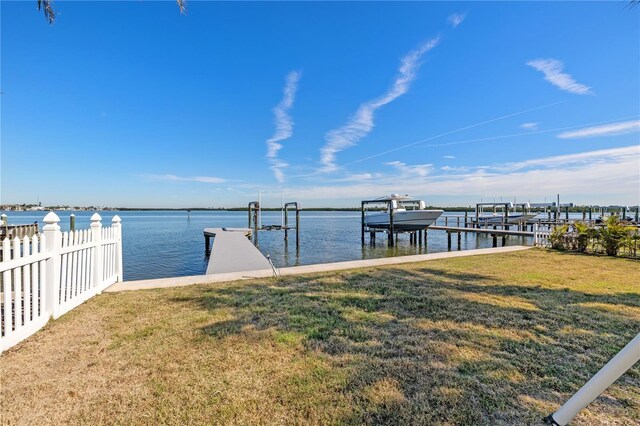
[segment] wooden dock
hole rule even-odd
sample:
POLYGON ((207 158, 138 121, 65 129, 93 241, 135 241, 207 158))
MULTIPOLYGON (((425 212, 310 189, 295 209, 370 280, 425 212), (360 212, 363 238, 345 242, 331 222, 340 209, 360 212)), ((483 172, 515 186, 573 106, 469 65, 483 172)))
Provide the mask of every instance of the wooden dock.
POLYGON ((272 269, 271 263, 252 243, 248 238, 251 234, 251 229, 247 228, 207 228, 204 230, 205 244, 205 248, 209 253, 209 241, 213 238, 213 246, 211 250, 206 274, 213 274, 272 269))
MULTIPOLYGON (((447 232, 447 242, 448 250, 451 250, 452 246, 452 238, 451 234, 457 234, 457 240, 458 250, 461 250, 461 236, 463 232, 467 233, 486 234, 492 237, 493 241, 493 247, 498 247, 498 236, 502 236, 502 247, 506 245, 506 236, 535 237, 535 233, 521 230, 499 229, 495 225, 494 228, 465 227, 443 226, 433 225, 428 228, 428 230, 441 230, 447 232)), ((509 225, 506 226, 508 229, 509 225)))
POLYGON ((32 224, 18 225, 0 225, 0 239, 9 238, 14 239, 12 238, 19 237, 17 238, 32 237, 38 234, 39 230, 38 224, 37 222, 32 224))

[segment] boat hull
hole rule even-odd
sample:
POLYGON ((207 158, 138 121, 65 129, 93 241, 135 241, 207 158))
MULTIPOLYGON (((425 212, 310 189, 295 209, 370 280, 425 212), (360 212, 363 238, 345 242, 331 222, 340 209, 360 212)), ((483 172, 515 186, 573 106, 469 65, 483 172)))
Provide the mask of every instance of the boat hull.
MULTIPOLYGON (((413 231, 422 230, 433 224, 444 212, 443 210, 408 210, 406 211, 398 211, 394 212, 394 231, 413 231)), ((389 215, 386 211, 382 213, 371 213, 365 216, 365 225, 370 228, 383 229, 389 229, 389 215)))

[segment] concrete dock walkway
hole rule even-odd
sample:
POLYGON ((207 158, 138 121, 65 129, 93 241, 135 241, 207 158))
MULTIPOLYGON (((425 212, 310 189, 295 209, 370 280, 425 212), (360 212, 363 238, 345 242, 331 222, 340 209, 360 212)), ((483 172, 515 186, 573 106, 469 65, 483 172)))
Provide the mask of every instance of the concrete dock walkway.
MULTIPOLYGON (((426 254, 351 261, 288 267, 277 269, 281 276, 297 275, 362 268, 418 262, 449 258, 504 253, 526 250, 533 248, 529 246, 508 246, 502 247, 426 254)), ((270 267, 251 271, 220 273, 215 274, 145 280, 122 282, 113 285, 104 291, 108 292, 117 292, 121 291, 176 287, 199 284, 217 283, 258 278, 273 277, 273 271, 270 267)))
POLYGON ((269 261, 251 242, 246 236, 252 230, 240 228, 205 228, 204 233, 205 237, 213 237, 213 247, 211 251, 206 274, 235 273, 239 272, 266 269, 271 270, 271 265, 269 261))

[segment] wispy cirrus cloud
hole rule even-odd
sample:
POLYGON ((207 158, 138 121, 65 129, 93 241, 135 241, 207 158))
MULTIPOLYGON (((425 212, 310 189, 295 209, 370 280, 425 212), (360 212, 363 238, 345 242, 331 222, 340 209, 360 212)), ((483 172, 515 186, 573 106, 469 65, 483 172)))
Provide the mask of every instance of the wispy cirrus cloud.
POLYGON ((454 28, 455 28, 462 23, 466 16, 466 14, 454 13, 448 17, 448 21, 450 25, 454 28))
POLYGON ((564 65, 561 61, 550 58, 548 59, 538 59, 527 62, 528 65, 541 72, 544 74, 545 80, 564 91, 571 93, 584 95, 587 94, 592 94, 591 88, 583 84, 577 82, 570 74, 563 72, 564 65))
POLYGON ((372 179, 382 177, 383 174, 377 173, 362 172, 364 173, 359 173, 349 174, 345 177, 333 180, 333 182, 360 182, 369 181, 372 179))
POLYGON ((563 132, 557 135, 558 138, 563 139, 567 139, 584 138, 602 136, 609 136, 620 135, 634 132, 640 130, 640 120, 633 120, 622 122, 614 123, 598 126, 589 127, 576 130, 563 132))
POLYGON ((480 197, 508 195, 528 198, 532 201, 541 201, 543 197, 560 193, 569 201, 583 203, 620 204, 636 204, 640 201, 637 189, 640 184, 640 172, 637 165, 640 160, 640 146, 624 147, 531 159, 512 163, 498 163, 485 166, 472 166, 453 168, 443 167, 441 174, 431 173, 426 176, 408 179, 400 173, 396 175, 387 175, 374 181, 357 182, 350 185, 319 185, 307 187, 289 188, 286 193, 294 199, 303 200, 323 199, 342 200, 350 205, 356 205, 358 200, 390 193, 408 193, 415 196, 440 197, 468 197, 469 202, 479 201, 480 197))
POLYGON ((529 169, 541 169, 558 167, 567 168, 571 168, 582 167, 595 164, 620 162, 631 157, 637 157, 640 147, 636 146, 629 146, 631 147, 605 149, 572 154, 545 157, 517 162, 504 163, 499 165, 491 166, 485 166, 485 169, 503 172, 510 172, 529 169))
POLYGON ((399 161, 394 161, 390 162, 386 162, 385 165, 391 166, 400 172, 401 176, 413 176, 426 177, 433 169, 433 164, 425 164, 409 165, 403 162, 399 161))
POLYGON ((454 159, 457 157, 450 155, 446 155, 444 156, 443 157, 443 158, 448 159, 454 159))
POLYGON ((389 103, 406 93, 416 78, 416 74, 421 64, 421 60, 424 54, 439 44, 439 38, 437 37, 422 44, 402 58, 398 74, 388 91, 380 97, 363 103, 349 121, 340 128, 329 131, 325 137, 326 143, 321 149, 321 156, 320 161, 322 165, 321 172, 329 172, 337 170, 335 162, 337 153, 355 145, 360 140, 369 134, 374 127, 374 117, 376 110, 389 103))
POLYGON ((281 170, 289 165, 278 157, 278 153, 282 146, 281 142, 291 137, 293 133, 293 121, 289 113, 289 111, 293 105, 300 77, 300 72, 293 71, 286 75, 283 97, 280 102, 273 110, 276 129, 274 135, 266 141, 267 145, 267 158, 276 179, 280 183, 284 182, 284 172, 281 170))
POLYGON ((226 182, 227 180, 223 178, 218 177, 202 176, 180 176, 172 174, 146 174, 142 176, 150 180, 159 181, 178 181, 191 182, 210 183, 217 184, 226 182))
POLYGON ((527 122, 520 125, 520 128, 527 130, 538 130, 539 124, 540 123, 532 122, 527 122))
POLYGON ((463 166, 454 167, 450 166, 444 166, 440 167, 440 170, 447 172, 467 172, 471 169, 469 167, 463 166))

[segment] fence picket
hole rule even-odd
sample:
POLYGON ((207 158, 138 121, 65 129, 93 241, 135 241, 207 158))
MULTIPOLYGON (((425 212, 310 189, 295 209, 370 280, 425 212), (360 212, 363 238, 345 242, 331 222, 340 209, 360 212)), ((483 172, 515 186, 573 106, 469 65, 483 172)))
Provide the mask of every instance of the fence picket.
MULTIPOLYGON (((10 269, 3 272, 3 294, 4 310, 3 333, 5 337, 11 335, 13 330, 12 323, 12 317, 13 311, 11 298, 12 294, 11 273, 10 269)), ((10 260, 11 258, 10 238, 5 238, 2 242, 2 248, 3 260, 10 260)))
MULTIPOLYGON (((13 269, 14 277, 13 275, 14 301, 14 330, 23 325, 22 320, 22 286, 21 267, 13 269)), ((21 242, 18 236, 13 239, 13 259, 21 259, 21 242)))
POLYGON ((85 290, 86 268, 86 249, 82 249, 79 253, 80 260, 79 264, 80 272, 79 289, 79 293, 80 295, 84 295, 85 290))
MULTIPOLYGON (((36 305, 37 295, 37 288, 34 288, 34 284, 35 264, 31 262, 28 267, 30 274, 29 282, 25 285, 29 285, 30 297, 30 305, 31 319, 35 319, 37 316, 37 309, 36 305)), ((31 251, 30 255, 33 256, 37 255, 39 253, 38 240, 37 234, 30 238, 31 251)))
MULTIPOLYGON (((28 324, 31 320, 31 293, 30 288, 31 284, 30 271, 30 265, 25 265, 23 271, 23 314, 24 318, 23 320, 23 324, 28 324)), ((25 236, 22 241, 23 251, 23 257, 28 257, 31 255, 30 238, 27 236, 25 236)))
POLYGON ((110 243, 109 248, 109 258, 108 267, 109 273, 107 277, 108 278, 110 278, 113 274, 113 264, 114 258, 113 253, 112 246, 110 243))
POLYGON ((112 227, 102 228, 100 215, 93 214, 91 229, 78 230, 62 233, 58 224, 60 219, 51 211, 44 219, 43 233, 27 237, 5 238, 0 244, 0 275, 2 279, 0 283, 0 302, 2 306, 0 313, 0 351, 9 348, 32 334, 45 325, 51 317, 56 318, 93 296, 99 293, 107 286, 122 279, 121 273, 116 270, 118 252, 121 242, 120 219, 115 215, 112 227))
MULTIPOLYGON (((32 308, 32 315, 34 320, 40 315, 39 302, 39 263, 31 263, 31 286, 32 308)), ((37 235, 34 235, 31 240, 32 244, 32 251, 33 255, 41 253, 42 249, 40 242, 37 235)))
MULTIPOLYGON (((78 251, 73 251, 72 258, 72 278, 71 282, 72 288, 72 294, 71 298, 75 298, 77 294, 78 270, 78 251)), ((78 242, 78 238, 79 232, 75 231, 73 234, 73 246, 77 246, 78 242)))

